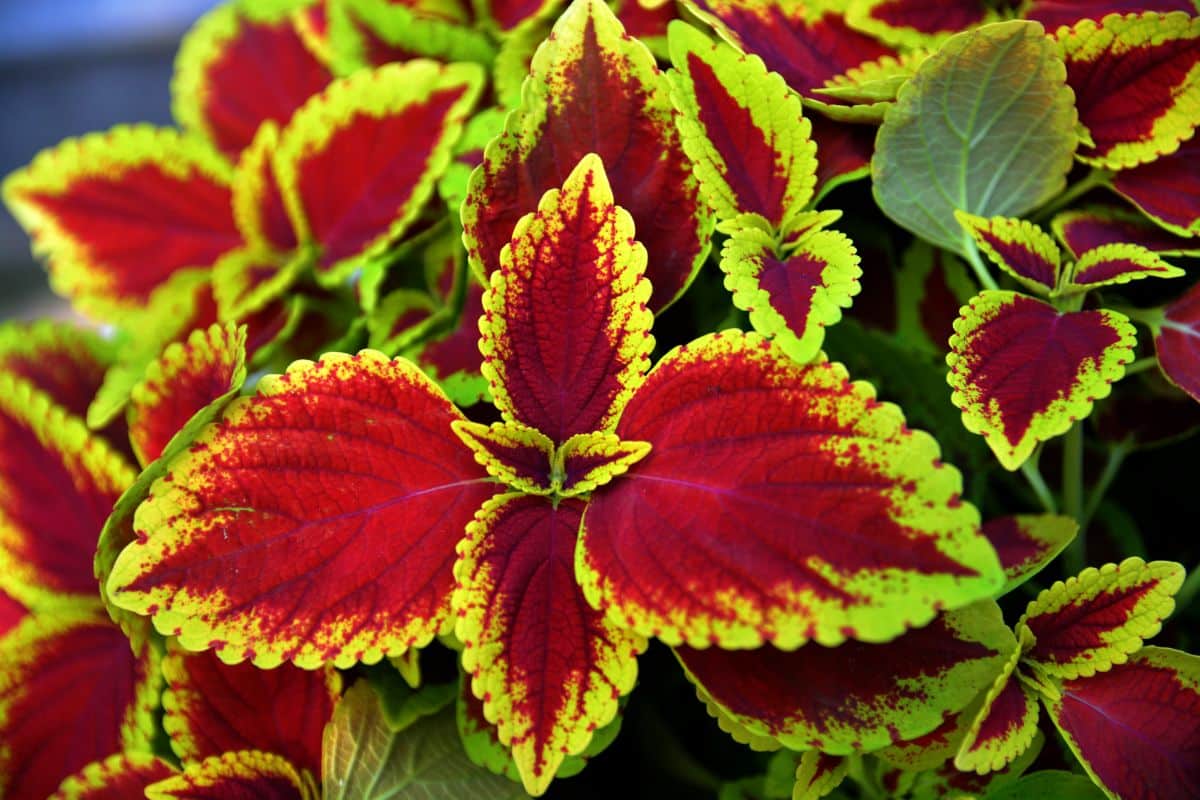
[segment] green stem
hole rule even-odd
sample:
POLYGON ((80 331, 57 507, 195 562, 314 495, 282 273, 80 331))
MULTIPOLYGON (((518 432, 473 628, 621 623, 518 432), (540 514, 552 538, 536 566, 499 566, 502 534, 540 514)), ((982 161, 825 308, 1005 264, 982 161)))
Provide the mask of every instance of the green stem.
POLYGON ((1082 518, 1079 522, 1079 533, 1083 533, 1089 525, 1112 483, 1115 479, 1126 457, 1131 449, 1130 445, 1122 442, 1111 447, 1105 466, 1099 478, 1089 494, 1082 518))
POLYGON ((1069 575, 1077 574, 1086 564, 1086 532, 1083 527, 1083 434, 1082 421, 1076 421, 1064 438, 1063 453, 1062 492, 1064 513, 1080 523, 1080 531, 1064 553, 1064 563, 1069 575))
POLYGON ((1200 591, 1200 563, 1197 563, 1189 572, 1180 590, 1177 594, 1175 599, 1176 605, 1175 614, 1187 608, 1200 591))
POLYGON ((976 245, 973 239, 969 235, 965 239, 965 256, 980 283, 985 289, 994 290, 998 289, 998 285, 983 262, 976 245))
POLYGON ((1088 174, 1033 214, 1033 220, 1038 221, 1044 221, 1063 209, 1088 192, 1105 184, 1110 176, 1108 172, 1102 169, 1093 169, 1088 174))
POLYGON ((1038 454, 1035 455, 1026 460, 1020 467, 1022 473, 1028 482, 1046 512, 1051 513, 1057 513, 1057 506, 1053 495, 1041 474, 1038 465, 1038 454))
POLYGON ((1138 359, 1128 365, 1125 370, 1125 375, 1128 376, 1153 368, 1157 365, 1158 361, 1156 356, 1147 356, 1138 359))

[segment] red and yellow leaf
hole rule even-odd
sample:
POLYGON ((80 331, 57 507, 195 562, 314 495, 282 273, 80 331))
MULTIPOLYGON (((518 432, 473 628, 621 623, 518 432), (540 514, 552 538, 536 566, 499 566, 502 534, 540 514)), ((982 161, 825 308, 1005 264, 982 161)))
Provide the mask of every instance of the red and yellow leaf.
POLYGON ((253 322, 252 316, 270 312, 271 304, 282 305, 278 301, 292 286, 300 275, 309 269, 314 259, 311 251, 306 248, 288 252, 275 251, 260 245, 251 244, 231 251, 215 264, 212 274, 212 294, 218 310, 217 318, 221 320, 253 322))
POLYGON ((995 518, 985 523, 982 529, 984 536, 991 542, 999 557, 1007 579, 999 594, 1005 594, 1029 580, 1051 562, 1074 538, 1078 529, 1076 521, 1069 517, 1050 514, 1035 515, 1014 515, 995 518))
POLYGON ((634 219, 615 203, 601 159, 589 153, 568 176, 561 189, 547 192, 534 212, 519 220, 483 300, 484 311, 479 347, 484 359, 482 368, 495 403, 507 420, 531 426, 558 444, 575 434, 613 428, 618 416, 649 368, 653 345, 650 283, 645 279, 646 251, 635 239, 634 219))
POLYGON ((482 166, 472 174, 462 214, 465 242, 475 273, 485 277, 500 268, 502 249, 509 244, 519 219, 535 209, 546 191, 559 187, 587 153, 599 155, 617 203, 627 209, 637 227, 637 236, 649 254, 647 274, 654 291, 649 306, 658 313, 685 290, 709 251, 712 219, 676 130, 667 82, 642 44, 626 36, 618 20, 602 0, 575 0, 559 19, 545 45, 537 50, 519 108, 507 118, 503 133, 487 147, 482 166))
POLYGON ((979 248, 997 265, 1023 285, 1039 294, 1051 294, 1058 286, 1062 259, 1060 251, 1052 237, 1035 224, 1022 219, 1003 217, 984 218, 956 210, 955 218, 971 236, 979 248))
POLYGON ((794 91, 806 95, 829 79, 865 62, 896 54, 894 50, 868 35, 851 28, 846 19, 845 12, 850 3, 845 0, 824 0, 812 4, 786 0, 685 0, 685 6, 713 28, 724 39, 745 52, 759 55, 770 70, 780 73, 794 91))
POLYGON ((587 599, 619 624, 672 645, 755 647, 767 642, 788 651, 812 640, 831 646, 849 639, 882 642, 930 621, 938 609, 955 608, 991 595, 1003 581, 996 554, 979 532, 978 512, 962 500, 959 473, 942 463, 933 438, 907 428, 897 408, 877 401, 869 384, 851 383, 840 364, 799 365, 758 335, 725 330, 674 350, 661 361, 628 405, 615 432, 624 440, 649 442, 653 450, 624 477, 593 493, 581 533, 576 569, 587 599))
POLYGON ((1037 444, 1066 432, 1075 421, 1087 417, 1095 400, 1106 396, 1134 356, 1135 331, 1124 315, 1108 310, 1061 312, 1047 303, 1015 292, 987 290, 976 296, 956 320, 947 361, 950 368, 947 378, 953 390, 952 401, 961 409, 965 428, 982 435, 1003 467, 1014 471, 1031 455, 1037 444))
POLYGON ((0 747, 0 794, 8 798, 44 798, 56 790, 62 781, 91 763, 117 752, 149 752, 153 731, 152 711, 157 704, 161 677, 155 648, 143 645, 135 655, 123 633, 105 617, 94 601, 78 601, 74 606, 26 618, 20 626, 0 641, 0 747))
POLYGON ((319 249, 315 270, 325 282, 338 283, 353 270, 360 259, 378 254, 407 229, 435 188, 435 180, 450 162, 451 148, 479 94, 483 76, 480 68, 469 64, 440 65, 432 61, 418 60, 362 71, 334 83, 299 109, 282 133, 276 158, 276 169, 290 219, 301 240, 319 249))
MULTIPOLYGON (((1059 239, 1077 256, 1103 245, 1111 244, 1132 243, 1162 255, 1200 255, 1200 241, 1174 234, 1147 221, 1142 213, 1110 206, 1091 206, 1080 209, 1066 211, 1056 215, 1050 224, 1059 239)), ((1195 215, 1200 218, 1200 211, 1195 215)))
POLYGON ((831 230, 817 230, 805 233, 794 243, 784 244, 781 255, 777 255, 771 235, 755 228, 736 230, 723 246, 720 267, 726 274, 724 285, 732 293, 734 306, 749 312, 749 319, 755 330, 774 341, 789 357, 804 364, 818 357, 826 328, 837 323, 860 289, 859 279, 862 273, 854 244, 842 233, 831 230))
POLYGON ((144 467, 161 455, 173 437, 183 430, 196 413, 214 401, 233 398, 246 378, 245 359, 246 327, 227 323, 193 331, 186 341, 173 343, 148 368, 141 382, 132 389, 128 414, 130 438, 140 463, 144 467))
POLYGON ((98 587, 91 564, 100 530, 118 497, 134 480, 136 473, 107 443, 30 384, 0 372, 0 588, 31 609, 46 607, 74 598, 95 599, 98 587))
POLYGON ((1185 570, 1177 563, 1161 561, 1147 563, 1132 556, 1119 565, 1110 563, 1100 568, 1088 568, 1078 575, 1056 583, 1030 602, 1017 628, 1027 627, 1036 639, 1023 655, 1024 659, 1035 663, 1042 672, 1061 678, 1085 677, 1122 663, 1160 630, 1163 622, 1175 608, 1173 597, 1183 583, 1185 570))
MULTIPOLYGON (((1118 172, 1111 180, 1113 189, 1135 205, 1156 223, 1171 232, 1186 237, 1200 236, 1200 175, 1200 139, 1195 136, 1181 144, 1177 151, 1160 157, 1150 163, 1118 172)), ((1191 249, 1200 248, 1193 239, 1191 249)))
POLYGON ((27 382, 48 395, 52 401, 74 416, 83 417, 103 381, 104 375, 114 356, 112 347, 91 330, 52 320, 43 320, 31 323, 8 322, 0 326, 0 371, 27 382))
POLYGON ((512 34, 551 14, 562 4, 562 0, 471 0, 471 5, 477 18, 485 26, 500 34, 512 34))
POLYGON ((847 759, 828 755, 815 750, 810 750, 804 752, 796 766, 792 794, 793 800, 817 800, 831 793, 841 785, 849 770, 849 763, 847 759))
POLYGON ((751 650, 676 648, 676 654, 689 674, 733 720, 752 733, 771 736, 793 750, 817 749, 834 756, 873 750, 928 733, 943 722, 943 717, 962 709, 991 682, 1016 644, 995 603, 987 601, 938 616, 925 627, 910 631, 885 644, 847 642, 831 649, 814 642, 790 653, 769 645, 751 650))
POLYGON ((299 243, 287 212, 283 194, 276 175, 275 160, 279 143, 280 127, 268 120, 260 126, 252 142, 241 153, 234 173, 231 199, 237 226, 247 244, 259 248, 283 252, 292 251, 299 243))
POLYGON ((988 690, 982 705, 976 713, 957 751, 953 765, 963 771, 973 771, 981 775, 1005 768, 1029 749, 1033 744, 1038 732, 1038 697, 1018 678, 1017 671, 1023 651, 1031 642, 1032 636, 1027 629, 1021 629, 1021 643, 1015 645, 1003 670, 988 690))
POLYGON ((670 27, 671 58, 674 63, 672 100, 680 111, 676 119, 685 152, 692 161, 706 196, 723 222, 744 214, 762 216, 768 229, 782 229, 785 219, 805 209, 814 194, 817 164, 810 123, 804 118, 800 101, 777 73, 769 73, 758 56, 741 54, 725 43, 715 43, 694 27, 678 21, 670 27))
POLYGON ((133 798, 144 798, 144 789, 150 785, 171 776, 176 771, 169 763, 149 753, 132 752, 112 755, 102 761, 95 761, 65 780, 48 800, 129 800, 133 798))
POLYGON ((814 202, 818 202, 833 189, 844 183, 866 177, 870 170, 870 163, 874 150, 875 130, 866 126, 841 124, 828 119, 821 115, 811 117, 812 137, 817 144, 817 188, 814 202))
POLYGON ((1021 17, 1042 23, 1047 31, 1053 33, 1063 26, 1070 26, 1084 18, 1099 22, 1109 14, 1125 14, 1155 11, 1164 13, 1175 11, 1196 12, 1191 0, 1025 0, 1021 5, 1021 17))
POLYGON ((1107 795, 1115 800, 1151 800, 1200 796, 1200 657, 1160 647, 1146 647, 1109 671, 1063 682, 1059 697, 1046 699, 1049 715, 1089 775, 1104 788, 1107 795))
POLYGON ((459 586, 454 596, 457 636, 464 644, 463 667, 472 677, 473 693, 483 701, 486 718, 497 725, 500 741, 509 746, 527 792, 536 796, 545 792, 565 756, 583 752, 595 731, 615 719, 619 697, 631 691, 636 679, 636 656, 647 646, 644 639, 624 631, 584 602, 574 579, 574 553, 584 502, 570 497, 552 505, 548 499, 517 494, 497 496, 482 507, 467 530, 454 571, 459 586))
POLYGON ((1161 370, 1172 382, 1200 402, 1200 284, 1196 284, 1180 297, 1164 309, 1162 318, 1154 331, 1155 350, 1161 370))
POLYGON ((475 453, 475 460, 487 470, 490 475, 514 489, 527 494, 548 495, 556 488, 552 481, 551 470, 555 452, 555 442, 535 429, 517 422, 502 422, 486 425, 466 420, 458 420, 451 424, 454 432, 475 453))
POLYGON ((207 137, 225 154, 234 158, 252 142, 261 124, 268 121, 283 125, 308 98, 325 87, 332 75, 304 44, 292 22, 293 15, 314 4, 311 0, 230 0, 202 17, 184 38, 177 57, 171 89, 173 114, 182 127, 207 137))
POLYGON ((884 43, 897 48, 935 47, 954 34, 986 23, 998 21, 1002 18, 996 9, 984 0, 954 0, 947 2, 936 0, 857 0, 850 3, 847 15, 847 23, 855 29, 874 36, 884 43))
POLYGON ((651 448, 648 442, 622 440, 614 434, 601 432, 575 434, 568 439, 555 451, 552 477, 557 480, 556 490, 560 495, 573 496, 587 493, 625 473, 635 464, 645 458, 651 448))
POLYGON ((333 66, 339 74, 349 74, 359 69, 422 57, 428 57, 447 62, 472 62, 489 65, 496 51, 485 33, 469 26, 464 14, 456 14, 444 4, 401 2, 394 0, 339 0, 329 5, 329 40, 333 66))
POLYGON ((1184 271, 1164 261, 1156 254, 1136 244, 1109 244, 1085 252, 1071 268, 1067 274, 1063 292, 1085 291, 1103 286, 1119 284, 1146 277, 1170 278, 1185 275, 1184 271))
POLYGON ((449 613, 454 549, 475 509, 494 492, 494 486, 451 430, 452 421, 463 418, 438 389, 410 363, 365 350, 356 356, 328 354, 319 362, 296 362, 285 375, 262 378, 257 395, 232 402, 220 423, 207 428, 186 453, 175 458, 135 517, 138 539, 122 553, 107 584, 116 605, 153 617, 158 629, 178 636, 187 649, 214 649, 229 664, 248 659, 265 668, 289 659, 302 667, 375 661, 427 643, 442 627, 449 613))
POLYGON ((1181 143, 1191 137, 1200 119, 1200 19, 1185 13, 1148 13, 1106 16, 1100 23, 1086 19, 1056 34, 1067 66, 1067 82, 1074 91, 1080 122, 1092 140, 1081 144, 1075 156, 1087 164, 1110 169, 1123 169, 1143 164, 1175 151, 1181 143))
POLYGON ((83 312, 104 318, 145 308, 155 291, 188 268, 210 268, 223 254, 241 244, 231 207, 231 167, 203 140, 171 130, 141 125, 116 127, 109 131, 67 140, 37 155, 30 165, 9 175, 3 183, 3 196, 12 213, 32 237, 35 251, 47 258, 52 286, 83 312))
POLYGON ((298 768, 321 774, 322 735, 341 691, 341 677, 330 667, 309 671, 285 665, 266 671, 249 664, 226 665, 211 653, 192 654, 176 647, 165 657, 162 667, 167 686, 163 699, 165 714, 163 724, 176 755, 186 765, 229 751, 258 750, 281 755, 298 768))
POLYGON ((240 751, 221 754, 187 766, 183 772, 148 787, 145 793, 146 800, 319 800, 319 795, 312 774, 303 773, 281 756, 258 751, 240 751))

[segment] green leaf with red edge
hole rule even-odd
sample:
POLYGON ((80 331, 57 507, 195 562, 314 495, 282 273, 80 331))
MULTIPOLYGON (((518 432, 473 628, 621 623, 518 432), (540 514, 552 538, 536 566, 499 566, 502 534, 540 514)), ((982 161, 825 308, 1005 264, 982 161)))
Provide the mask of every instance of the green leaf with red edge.
POLYGON ((427 57, 447 62, 473 62, 488 66, 495 56, 495 48, 484 33, 469 26, 468 21, 419 4, 389 0, 339 0, 328 5, 328 33, 332 67, 338 74, 347 75, 359 70, 397 61, 407 61, 414 58, 427 57))
POLYGON ((89 564, 98 533, 115 500, 135 480, 136 473, 121 455, 45 394, 11 374, 0 372, 0 588, 31 609, 52 608, 60 603, 95 598, 97 585, 89 564))
POLYGON ((168 687, 163 696, 164 717, 163 726, 170 739, 172 750, 186 766, 229 751, 258 750, 282 756, 297 768, 319 775, 321 770, 323 730, 341 693, 341 677, 330 667, 308 672, 288 665, 265 671, 250 664, 226 665, 211 653, 189 653, 172 644, 161 666, 168 687))
POLYGON ((93 762, 65 780, 47 800, 129 800, 133 798, 144 798, 144 789, 150 785, 171 776, 175 771, 174 767, 156 756, 146 753, 132 752, 112 755, 101 761, 93 762))
POLYGON ((251 143, 263 122, 270 121, 283 125, 309 97, 323 89, 332 77, 322 63, 306 48, 292 23, 292 15, 315 3, 311 0, 230 0, 203 16, 183 39, 175 63, 175 72, 171 85, 173 115, 183 128, 204 136, 229 157, 234 157, 251 143))
POLYGON ((779 254, 770 235, 754 228, 735 230, 722 248, 720 267, 726 275, 724 285, 732 293, 734 306, 749 312, 749 319, 755 330, 774 341, 781 349, 797 362, 806 363, 817 357, 824 339, 825 328, 838 322, 860 289, 859 280, 862 274, 856 249, 850 239, 838 231, 817 229, 804 235, 796 242, 783 245, 779 254))
POLYGON ((874 38, 851 28, 845 20, 845 11, 849 3, 836 0, 809 5, 781 0, 685 0, 684 6, 712 28, 724 39, 745 52, 760 55, 769 70, 780 73, 794 90, 805 96, 828 79, 862 63, 895 52, 874 38))
POLYGON ((953 0, 949 2, 938 2, 934 0, 856 0, 850 3, 846 18, 848 24, 855 29, 871 35, 890 46, 903 49, 922 47, 934 48, 956 33, 1002 19, 1001 14, 984 0, 953 0))
POLYGON ((507 118, 503 133, 487 147, 482 165, 472 175, 462 213, 464 238, 473 270, 485 277, 500 268, 502 248, 509 243, 518 220, 535 208, 545 192, 560 186, 585 155, 595 152, 602 161, 617 202, 633 216, 639 240, 649 253, 647 276, 654 290, 649 306, 658 313, 684 292, 708 253, 713 220, 676 130, 667 82, 642 44, 625 36, 618 20, 601 0, 575 0, 556 23, 551 36, 535 55, 519 108, 507 118))
POLYGON ((614 434, 603 432, 592 432, 573 435, 560 445, 555 453, 551 475, 559 494, 565 496, 575 496, 587 493, 626 473, 633 465, 645 458, 651 448, 648 442, 622 440, 614 434))
POLYGON ((817 749, 834 756, 873 750, 928 733, 942 723, 944 715, 962 710, 993 678, 1016 644, 995 603, 987 601, 940 615, 925 627, 912 630, 885 644, 847 642, 832 649, 813 643, 789 653, 769 645, 752 650, 736 650, 676 648, 676 655, 688 672, 733 720, 752 733, 771 736, 793 750, 817 749))
POLYGON ((962 255, 972 246, 970 234, 954 221, 955 210, 986 217, 1018 217, 1052 198, 1063 189, 1077 142, 1076 115, 1062 60, 1055 44, 1037 23, 1015 20, 990 25, 954 36, 919 66, 913 78, 904 84, 880 127, 872 160, 873 194, 878 205, 891 220, 922 238, 962 255))
POLYGON ((1044 673, 1061 678, 1085 677, 1122 663, 1160 630, 1162 623, 1175 608, 1173 597, 1184 581, 1184 570, 1178 563, 1163 561, 1147 562, 1132 556, 1119 564, 1107 564, 1098 569, 1090 568, 1041 592, 1028 606, 1017 627, 1029 629, 1035 639, 1023 654, 1023 659, 1033 663, 1044 673))
POLYGON ((125 636, 105 618, 97 603, 89 598, 46 614, 31 615, 0 641, 0 742, 0 793, 9 798, 45 798, 65 779, 90 763, 116 752, 149 752, 154 729, 153 716, 161 683, 156 649, 143 644, 135 653, 125 636))
POLYGON ((672 82, 672 100, 679 111, 676 120, 684 150, 693 163, 704 193, 723 223, 743 213, 761 216, 768 230, 781 230, 787 218, 805 209, 812 198, 816 179, 816 146, 810 136, 811 125, 804 117, 800 102, 777 73, 769 73, 758 56, 741 54, 725 43, 715 43, 691 25, 677 21, 670 26, 669 42, 675 70, 668 74, 672 82))
POLYGON ((990 520, 983 525, 982 532, 996 550, 1007 579, 997 596, 1006 594, 1027 581, 1049 564, 1076 536, 1078 525, 1074 519, 1065 516, 1050 514, 1034 515, 1014 515, 998 517, 990 520))
POLYGON ((1039 294, 1051 294, 1058 287, 1062 263, 1062 254, 1052 237, 1035 224, 1023 219, 1004 217, 985 218, 955 210, 954 216, 978 247, 994 263, 1024 286, 1039 294))
POLYGON ((1155 798, 1195 796, 1200 793, 1200 669, 1200 657, 1165 648, 1146 647, 1131 656, 1129 661, 1095 676, 1063 681, 1058 696, 1045 698, 1048 714, 1086 771, 1113 800, 1151 800, 1155 798))
POLYGON ((148 368, 141 382, 132 389, 128 414, 130 438, 140 463, 144 468, 164 453, 173 438, 185 429, 195 414, 211 404, 229 400, 237 394, 246 378, 245 359, 246 327, 227 323, 193 331, 185 342, 172 342, 148 368))
POLYGON ((494 492, 494 485, 449 428, 461 416, 436 386, 408 362, 366 350, 357 355, 328 354, 319 362, 295 362, 285 375, 263 377, 256 396, 238 399, 227 408, 220 423, 206 428, 190 449, 173 460, 135 516, 136 541, 122 552, 106 585, 118 606, 153 617, 158 629, 176 635, 188 649, 214 648, 230 664, 247 658, 266 668, 288 659, 303 667, 373 661, 429 642, 448 618, 454 548, 475 509, 494 492))
POLYGON ((457 420, 451 424, 454 432, 475 454, 475 459, 494 478, 523 493, 546 496, 555 490, 551 477, 551 467, 555 451, 554 442, 536 429, 517 422, 498 422, 489 426, 467 420, 457 420))
POLYGON ((840 364, 798 364, 757 334, 727 331, 697 340, 666 355, 627 406, 615 433, 623 439, 651 443, 652 452, 623 478, 593 493, 581 532, 576 571, 587 599, 619 624, 672 645, 755 647, 767 642, 789 651, 810 640, 831 646, 849 639, 884 641, 930 621, 938 609, 956 608, 991 595, 1003 581, 995 553, 980 533, 976 509, 961 500, 960 474, 943 463, 933 438, 908 429, 898 408, 877 401, 869 384, 851 383, 840 364))
POLYGON ((1200 402, 1200 284, 1196 284, 1181 296, 1162 310, 1162 317, 1153 328, 1155 350, 1160 367, 1169 380, 1196 400, 1200 402))
POLYGON ((311 775, 302 772, 280 755, 252 750, 223 753, 186 766, 182 772, 152 785, 145 790, 146 800, 318 800, 319 796, 311 775))
POLYGON ((818 800, 834 791, 843 782, 849 771, 849 763, 847 759, 828 755, 815 750, 804 751, 795 769, 794 782, 791 797, 795 800, 818 800))
POLYGON ((1090 19, 1098 22, 1111 13, 1124 14, 1152 11, 1164 12, 1179 11, 1195 13, 1195 7, 1190 0, 1024 0, 1020 6, 1020 17, 1040 22, 1050 32, 1056 32, 1061 26, 1070 26, 1083 19, 1090 19))
POLYGON ((452 146, 480 92, 483 76, 478 66, 466 64, 443 65, 420 59, 359 72, 335 82, 299 109, 281 135, 275 164, 289 217, 302 242, 319 249, 315 269, 319 280, 330 285, 341 282, 363 258, 374 257, 405 232, 433 191, 436 179, 449 163, 452 146))
POLYGON ((1038 443, 1066 432, 1076 421, 1088 417, 1095 400, 1106 396, 1134 357, 1135 331, 1124 315, 1108 310, 1062 312, 1042 301, 1010 291, 985 290, 975 297, 956 320, 946 361, 951 368, 946 378, 953 389, 952 402, 961 409, 964 427, 983 436, 1004 469, 1015 470, 1032 454, 1038 443))
POLYGON ((1149 277, 1168 278, 1178 277, 1186 274, 1183 270, 1164 261, 1154 252, 1135 244, 1120 243, 1100 246, 1084 253, 1065 275, 1065 282, 1059 293, 1066 294, 1081 291, 1089 291, 1099 287, 1127 283, 1133 280, 1149 277))
POLYGON ((231 208, 231 168, 204 140, 171 130, 136 124, 72 139, 39 153, 29 165, 5 178, 2 192, 9 209, 33 239, 35 252, 47 258, 52 287, 85 314, 108 319, 144 309, 154 298, 156 290, 173 286, 187 268, 207 268, 241 242, 231 208))
POLYGON ((1074 91, 1080 122, 1090 135, 1091 142, 1081 144, 1076 157, 1087 164, 1108 169, 1123 169, 1143 164, 1175 151, 1181 142, 1191 137, 1200 118, 1200 20, 1185 13, 1149 13, 1107 16, 1099 23, 1086 19, 1067 29, 1059 29, 1056 38, 1067 67, 1067 82, 1074 91))
POLYGON ((482 373, 483 357, 478 347, 480 326, 485 314, 483 303, 484 290, 472 276, 465 288, 465 296, 458 324, 448 333, 406 352, 405 356, 416 362, 423 372, 436 381, 454 402, 465 407, 490 398, 488 382, 482 373))
POLYGON ((485 504, 468 526, 454 571, 458 584, 453 603, 457 618, 455 632, 464 645, 462 666, 472 677, 472 692, 483 701, 486 719, 496 723, 500 741, 510 747, 526 790, 535 797, 547 790, 565 756, 584 752, 595 731, 615 719, 619 697, 631 691, 636 679, 636 656, 647 646, 643 638, 620 629, 600 612, 588 607, 575 584, 573 564, 577 534, 585 503, 568 497, 553 505, 548 499, 518 494, 497 495, 485 504))
POLYGON ((91 330, 55 320, 41 320, 32 323, 11 321, 0 325, 0 371, 27 382, 46 394, 58 405, 74 416, 83 417, 103 380, 105 372, 115 355, 113 346, 91 330))
MULTIPOLYGON (((1194 136, 1179 146, 1175 152, 1161 156, 1150 163, 1118 172, 1110 179, 1112 188, 1166 230, 1184 237, 1195 237, 1200 235, 1200 172, 1200 139, 1194 136)), ((1192 242, 1191 249, 1200 248, 1196 243, 1192 242)))
POLYGON ((954 766, 963 771, 972 771, 982 775, 1005 768, 1033 746, 1038 730, 1038 696, 1023 683, 1017 671, 1024 650, 1032 644, 1032 636, 1027 629, 1020 629, 1021 643, 1015 643, 1010 658, 987 692, 982 705, 974 715, 965 736, 961 741, 954 759, 954 766))
POLYGON ((323 800, 379 800, 438 797, 486 800, 514 800, 525 795, 519 786, 504 778, 475 767, 464 752, 455 728, 454 710, 447 708, 436 714, 421 717, 399 732, 389 727, 378 696, 367 681, 358 681, 338 703, 324 736, 323 800))
POLYGON ((1174 234, 1148 222, 1143 214, 1111 206, 1089 206, 1058 213, 1051 221, 1051 226, 1057 236, 1075 256, 1106 244, 1133 243, 1158 254, 1169 256, 1200 256, 1200 240, 1194 240, 1174 234))
POLYGON ((483 298, 485 314, 480 326, 479 347, 492 398, 506 419, 534 427, 557 444, 578 433, 610 429, 649 368, 652 343, 651 285, 646 279, 646 250, 634 238, 634 222, 629 213, 615 203, 603 164, 595 154, 588 154, 569 175, 560 190, 547 191, 535 212, 520 219, 483 298))

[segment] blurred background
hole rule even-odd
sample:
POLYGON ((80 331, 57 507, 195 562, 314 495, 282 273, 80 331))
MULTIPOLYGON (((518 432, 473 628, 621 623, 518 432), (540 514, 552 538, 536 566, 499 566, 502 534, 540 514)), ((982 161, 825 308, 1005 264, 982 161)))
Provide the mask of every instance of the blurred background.
MULTIPOLYGON (((0 177, 28 163, 38 151, 67 138, 129 121, 171 125, 169 86, 173 60, 181 35, 217 0, 0 0, 0 105, 5 119, 0 128, 0 177)), ((28 239, 5 209, 0 209, 0 319, 25 318, 66 313, 66 306, 50 293, 43 268, 31 256, 28 239)))

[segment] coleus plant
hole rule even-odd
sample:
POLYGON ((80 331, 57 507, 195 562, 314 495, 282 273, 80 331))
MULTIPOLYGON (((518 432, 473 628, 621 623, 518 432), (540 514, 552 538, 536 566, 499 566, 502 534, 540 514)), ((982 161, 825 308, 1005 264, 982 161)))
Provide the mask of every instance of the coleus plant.
MULTIPOLYGON (((12 798, 399 797, 426 790, 481 798, 552 792, 617 738, 625 703, 661 705, 668 718, 689 713, 633 688, 656 681, 655 640, 671 650, 703 707, 752 760, 721 787, 724 797, 1194 796, 1200 792, 1200 661, 1181 651, 1141 645, 1200 588, 1177 564, 1137 557, 1085 570, 1089 523, 1113 524, 1104 498, 1128 452, 1198 428, 1165 412, 1193 402, 1169 384, 1114 382, 1149 367, 1200 399, 1198 290, 1155 295, 1143 277, 1183 279, 1200 230, 1194 132, 1200 121, 1200 26, 1189 3, 951 3, 932 14, 923 2, 456 2, 452 0, 235 0, 206 15, 183 40, 171 89, 178 130, 135 125, 64 142, 6 179, 3 196, 46 260, 53 287, 112 336, 65 324, 9 325, 0 331, 0 653, 0 794, 12 798), (1085 419, 1099 402, 1108 413, 1091 439, 1114 442, 1095 486, 1084 492, 1085 419), (1043 478, 1038 458, 1062 436, 1061 492, 1043 478), (861 370, 938 438, 910 428, 902 411, 849 374, 861 370), (1031 581, 1061 553, 1066 580, 1038 593, 1031 581), (1020 586, 1037 594, 1013 629, 1003 621, 1020 586), (1155 352, 1138 358, 1135 322, 1152 331, 1155 352), (448 647, 462 672, 437 667, 448 647), (872 198, 852 193, 869 174, 872 198)), ((671 778, 715 790, 713 771, 680 757, 661 759, 671 778)), ((663 729, 639 711, 636 728, 663 729)))

